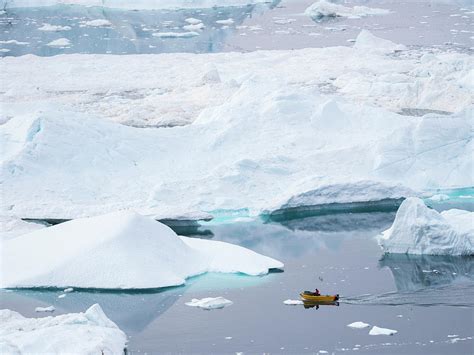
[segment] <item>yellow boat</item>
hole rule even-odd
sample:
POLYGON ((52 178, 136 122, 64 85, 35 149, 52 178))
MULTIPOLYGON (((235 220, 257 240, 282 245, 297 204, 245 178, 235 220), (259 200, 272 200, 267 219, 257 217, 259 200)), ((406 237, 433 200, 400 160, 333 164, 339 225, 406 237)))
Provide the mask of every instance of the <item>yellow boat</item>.
POLYGON ((300 292, 300 296, 303 301, 307 301, 315 303, 330 303, 337 302, 339 299, 339 295, 317 295, 314 293, 309 291, 305 291, 301 293, 300 292))

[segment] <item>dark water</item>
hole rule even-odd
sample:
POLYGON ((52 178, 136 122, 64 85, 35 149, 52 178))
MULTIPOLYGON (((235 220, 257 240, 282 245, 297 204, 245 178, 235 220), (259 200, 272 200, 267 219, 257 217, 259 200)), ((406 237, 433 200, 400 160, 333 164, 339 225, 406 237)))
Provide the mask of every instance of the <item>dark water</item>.
POLYGON ((208 9, 197 9, 132 11, 95 7, 71 6, 67 5, 35 8, 7 8, 0 16, 0 50, 0 56, 17 56, 27 54, 46 56, 75 53, 120 54, 188 52, 199 53, 230 51, 253 51, 261 49, 293 49, 342 45, 350 46, 360 31, 366 28, 378 36, 411 46, 436 46, 464 51, 472 50, 473 29, 472 24, 474 7, 471 0, 418 0, 343 0, 335 1, 350 7, 356 5, 389 9, 392 13, 381 16, 370 16, 357 19, 337 18, 315 21, 302 13, 314 0, 274 0, 261 4, 232 7, 216 7, 208 9), (182 27, 189 24, 184 20, 191 17, 200 19, 205 27, 198 36, 187 38, 159 38, 152 35, 158 32, 188 32, 182 27), (70 30, 55 32, 46 32, 37 30, 45 24, 69 26, 70 30), (64 37, 70 41, 69 45, 59 48, 49 47, 48 42, 64 37), (110 26, 100 27, 87 26, 84 22, 98 19, 110 21, 110 26), (233 24, 223 25, 215 22, 233 18, 233 24), (21 43, 4 43, 14 40, 21 43))
POLYGON ((140 293, 76 291, 59 300, 57 291, 26 291, 2 292, 0 306, 18 311, 27 316, 44 316, 33 311, 35 307, 53 304, 57 310, 55 314, 82 311, 94 303, 99 303, 107 315, 130 336, 129 351, 133 353, 239 353, 314 353, 320 350, 338 353, 344 352, 410 354, 416 353, 437 354, 472 354, 474 329, 474 258, 383 256, 373 236, 389 226, 394 218, 393 211, 315 216, 292 220, 287 223, 262 223, 258 221, 205 226, 206 237, 238 244, 279 259, 285 263, 285 271, 261 277, 252 277, 241 275, 208 274, 190 279, 187 286, 140 293), (287 299, 297 299, 300 291, 316 287, 325 293, 340 293, 341 305, 306 309, 301 306, 286 306, 282 302, 287 299), (184 305, 190 299, 223 296, 233 301, 233 305, 222 310, 205 311, 184 305), (356 321, 361 321, 382 327, 398 330, 395 336, 370 336, 367 329, 358 330, 350 329, 346 325, 356 321))

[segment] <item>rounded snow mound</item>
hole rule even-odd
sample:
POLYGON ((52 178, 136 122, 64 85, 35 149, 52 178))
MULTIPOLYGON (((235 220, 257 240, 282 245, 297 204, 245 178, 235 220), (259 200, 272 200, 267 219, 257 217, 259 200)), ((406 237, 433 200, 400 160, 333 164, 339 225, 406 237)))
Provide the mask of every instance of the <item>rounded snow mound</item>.
POLYGON ((474 255, 474 212, 470 212, 461 210, 450 210, 439 213, 436 211, 427 207, 420 198, 408 198, 401 205, 397 212, 395 220, 391 228, 385 231, 379 241, 382 248, 386 253, 420 254, 439 255, 474 255))
POLYGON ((78 219, 23 235, 2 242, 2 271, 0 287, 65 287, 119 289, 135 289, 164 287, 184 284, 186 278, 209 271, 218 272, 240 272, 251 275, 260 275, 268 273, 269 269, 283 267, 282 263, 242 247, 226 243, 195 239, 177 236, 169 227, 150 218, 128 211, 121 211, 95 217, 78 219))

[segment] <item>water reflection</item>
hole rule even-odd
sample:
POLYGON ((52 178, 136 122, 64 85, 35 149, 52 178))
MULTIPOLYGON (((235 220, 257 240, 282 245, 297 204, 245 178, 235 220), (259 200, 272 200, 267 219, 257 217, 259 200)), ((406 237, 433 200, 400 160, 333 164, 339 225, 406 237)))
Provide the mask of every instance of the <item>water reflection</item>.
POLYGON ((225 40, 245 19, 269 9, 276 5, 279 1, 268 4, 260 4, 235 7, 217 7, 205 9, 157 10, 149 11, 127 11, 108 8, 62 5, 34 8, 8 8, 0 16, 0 39, 4 51, 0 52, 2 56, 17 56, 28 54, 48 56, 66 53, 124 54, 141 53, 162 53, 185 52, 203 53, 220 51, 225 40), (171 33, 196 32, 200 35, 185 38, 169 37, 165 38, 157 37, 157 33, 171 33), (185 20, 191 18, 202 21, 202 29, 184 27, 191 25, 185 20), (63 46, 52 46, 47 44, 60 38, 66 38, 71 43, 63 46), (46 24, 55 26, 56 31, 49 25, 49 30, 38 30, 46 24), (215 21, 232 19, 233 23, 221 24, 215 21))
POLYGON ((397 290, 400 292, 417 290, 423 288, 437 286, 446 285, 468 281, 474 281, 474 257, 439 256, 398 254, 390 254, 384 256, 380 261, 379 265, 382 267, 388 267, 392 273, 397 290))

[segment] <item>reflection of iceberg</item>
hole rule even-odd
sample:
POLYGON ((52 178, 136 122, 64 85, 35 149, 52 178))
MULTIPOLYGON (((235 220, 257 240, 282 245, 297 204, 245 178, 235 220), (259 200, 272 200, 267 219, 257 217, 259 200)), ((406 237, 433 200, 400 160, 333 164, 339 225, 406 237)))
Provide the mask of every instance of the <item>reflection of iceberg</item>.
POLYGON ((415 290, 426 287, 445 285, 456 282, 469 281, 474 281, 474 257, 436 256, 419 256, 404 254, 388 254, 383 257, 380 262, 380 267, 388 267, 392 272, 398 292, 415 290))
POLYGON ((338 232, 351 231, 374 230, 390 226, 394 218, 394 212, 372 212, 370 213, 354 213, 334 214, 314 216, 300 218, 283 220, 278 221, 278 223, 292 230, 318 231, 323 232, 338 232))
POLYGON ((221 50, 227 36, 234 31, 234 26, 240 24, 255 11, 263 11, 269 8, 269 4, 258 4, 238 7, 221 7, 202 9, 185 9, 173 11, 167 10, 143 11, 127 11, 96 7, 70 6, 56 6, 40 8, 20 8, 8 9, 0 18, 0 40, 14 39, 21 42, 28 42, 30 45, 8 45, 9 52, 3 55, 14 56, 32 54, 47 56, 63 53, 110 53, 114 54, 191 52, 196 53, 216 52, 221 50), (189 38, 160 38, 153 35, 158 33, 169 32, 186 32, 182 26, 190 25, 184 20, 191 17, 201 19, 204 27, 197 37, 189 38), (52 48, 44 45, 56 39, 59 34, 69 40, 71 44, 69 48, 52 48), (60 32, 39 30, 44 24, 66 28, 71 30, 60 32), (216 21, 232 18, 235 25, 228 28, 216 25, 216 21), (88 20, 99 21, 107 21, 110 26, 87 26, 88 20))

